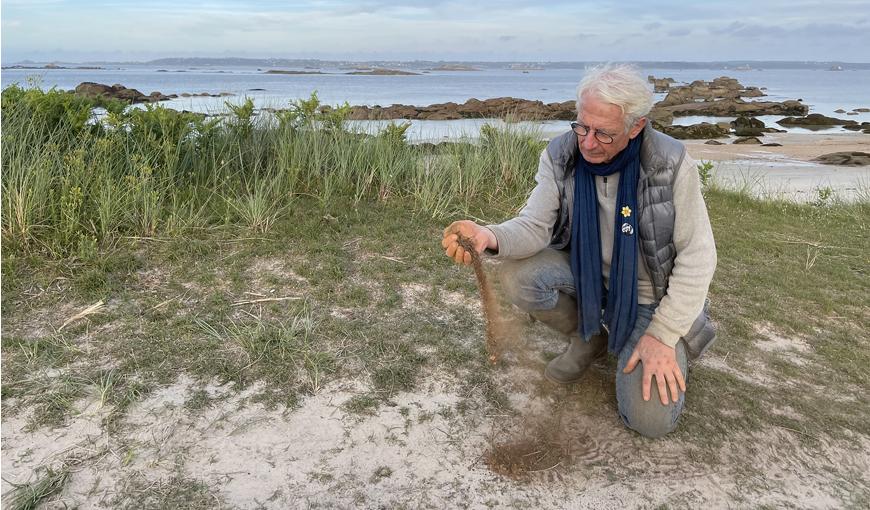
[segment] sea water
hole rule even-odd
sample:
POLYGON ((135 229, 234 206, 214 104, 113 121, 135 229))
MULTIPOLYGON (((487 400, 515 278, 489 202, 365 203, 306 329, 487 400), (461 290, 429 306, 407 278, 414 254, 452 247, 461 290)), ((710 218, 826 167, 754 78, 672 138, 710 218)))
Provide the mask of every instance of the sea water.
MULTIPOLYGON (((0 75, 3 89, 11 84, 69 90, 86 81, 108 84, 118 83, 146 94, 157 91, 167 94, 198 93, 230 93, 229 97, 189 97, 160 102, 165 107, 208 113, 226 112, 226 103, 239 104, 250 97, 258 108, 286 108, 292 101, 308 97, 316 90, 322 104, 380 105, 405 104, 420 106, 451 101, 461 104, 471 98, 484 99, 506 96, 550 102, 573 100, 578 81, 582 78, 583 70, 576 68, 551 68, 525 71, 485 67, 478 71, 444 71, 412 70, 421 74, 406 76, 391 75, 383 76, 349 75, 347 70, 334 68, 317 69, 324 74, 266 74, 267 68, 241 67, 158 67, 147 65, 126 65, 101 69, 4 69, 0 75)), ((870 70, 833 71, 809 69, 774 69, 766 70, 642 68, 642 73, 660 78, 672 77, 679 84, 725 76, 736 78, 742 85, 763 88, 767 96, 750 100, 767 101, 801 100, 815 113, 861 122, 870 120, 870 113, 848 115, 834 111, 870 107, 870 70)), ((495 121, 480 119, 464 119, 456 121, 413 121, 408 134, 410 139, 419 141, 477 135, 481 125, 495 121)), ((520 124, 541 131, 545 137, 568 129, 565 120, 520 124)), ((675 117, 676 124, 727 121, 734 118, 675 117)), ((356 122, 356 128, 372 131, 382 128, 383 122, 356 122)), ((766 116, 761 119, 769 126, 782 117, 766 116)), ((841 132, 843 128, 830 128, 822 133, 841 132)), ((792 132, 807 132, 799 128, 788 128, 792 132)), ((662 99, 665 94, 656 94, 656 100, 662 99)))

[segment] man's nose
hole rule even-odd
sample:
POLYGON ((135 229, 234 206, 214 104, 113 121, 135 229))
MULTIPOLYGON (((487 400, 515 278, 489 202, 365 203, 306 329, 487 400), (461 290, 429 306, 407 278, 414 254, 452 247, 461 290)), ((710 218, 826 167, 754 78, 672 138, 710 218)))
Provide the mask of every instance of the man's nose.
POLYGON ((594 149, 598 143, 591 129, 589 131, 586 135, 581 137, 581 144, 583 148, 590 149, 594 149))

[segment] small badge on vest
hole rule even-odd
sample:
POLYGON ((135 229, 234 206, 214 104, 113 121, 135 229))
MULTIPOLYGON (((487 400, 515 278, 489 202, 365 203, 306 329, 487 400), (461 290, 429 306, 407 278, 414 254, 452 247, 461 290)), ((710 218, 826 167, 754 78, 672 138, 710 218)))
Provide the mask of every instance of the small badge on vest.
POLYGON ((632 225, 627 222, 626 222, 622 224, 621 229, 622 233, 626 235, 632 235, 634 232, 632 225))
POLYGON ((630 217, 632 211, 631 210, 629 206, 623 206, 621 210, 621 213, 624 218, 630 217))

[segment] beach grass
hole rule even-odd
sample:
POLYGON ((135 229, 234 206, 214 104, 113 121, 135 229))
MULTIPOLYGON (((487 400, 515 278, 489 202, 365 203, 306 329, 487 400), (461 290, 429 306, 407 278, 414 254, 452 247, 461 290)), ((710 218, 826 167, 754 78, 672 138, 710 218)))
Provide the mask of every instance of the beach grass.
POLYGON ((366 201, 413 197, 412 208, 442 218, 454 212, 471 213, 476 203, 514 203, 526 193, 531 179, 525 171, 543 146, 532 133, 509 127, 501 130, 485 125, 479 143, 454 143, 432 148, 411 146, 403 141, 404 129, 391 126, 375 137, 342 128, 349 110, 345 107, 321 109, 315 95, 273 115, 256 115, 251 101, 232 107, 230 116, 215 119, 156 106, 143 109, 111 110, 99 121, 90 116, 93 104, 64 92, 10 87, 3 91, 3 242, 14 251, 39 251, 62 257, 77 255, 85 258, 128 237, 175 237, 189 234, 193 230, 239 224, 258 234, 268 231, 300 195, 315 197, 323 206, 340 197, 351 197, 355 205, 366 201))
MULTIPOLYGON (((303 102, 282 119, 259 120, 245 109, 219 122, 157 108, 128 116, 117 114, 104 125, 74 124, 39 114, 39 99, 9 99, 3 95, 2 393, 4 416, 20 417, 30 431, 67 427, 89 402, 102 410, 101 424, 114 458, 134 458, 138 447, 127 435, 130 410, 183 376, 194 381, 181 406, 190 416, 223 406, 263 405, 291 415, 326 388, 349 384, 355 395, 335 408, 361 420, 395 409, 397 398, 437 383, 456 389, 457 401, 438 408, 438 415, 461 430, 517 413, 499 367, 488 362, 472 273, 446 259, 440 248, 441 230, 450 221, 468 216, 492 223, 513 216, 530 189, 542 143, 527 133, 486 129, 479 142, 410 147, 395 127, 379 137, 344 131, 339 118, 323 118, 303 102), (240 404, 233 395, 249 395, 240 404)), ((808 456, 870 437, 867 367, 870 362, 868 341, 870 203, 825 201, 809 204, 764 200, 708 182, 705 194, 720 257, 710 294, 720 337, 705 359, 691 367, 687 411, 670 440, 690 447, 695 462, 712 469, 728 461, 747 491, 762 492, 775 483, 749 461, 734 464, 722 446, 735 443, 772 449, 771 428, 794 436, 808 456)), ((206 508, 218 501, 220 488, 189 477, 178 464, 155 485, 139 471, 124 471, 111 501, 131 503, 146 492, 158 504, 183 501, 206 508)), ((70 478, 69 459, 61 458, 33 481, 19 483, 6 497, 10 506, 58 498, 70 478)), ((837 502, 859 506, 870 498, 860 476, 848 466, 825 466, 837 483, 827 489, 837 502)), ((429 411, 418 415, 416 426, 431 420, 429 411)), ((391 476, 379 467, 377 481, 391 476)), ((615 477, 629 476, 611 465, 615 477)))

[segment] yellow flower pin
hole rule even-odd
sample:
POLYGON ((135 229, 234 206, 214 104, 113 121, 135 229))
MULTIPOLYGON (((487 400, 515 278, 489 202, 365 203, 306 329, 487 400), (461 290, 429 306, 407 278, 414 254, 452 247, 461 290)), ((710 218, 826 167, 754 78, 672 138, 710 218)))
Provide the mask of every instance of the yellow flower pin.
POLYGON ((621 208, 621 213, 623 217, 630 217, 632 211, 631 211, 630 207, 626 206, 625 206, 621 208))

